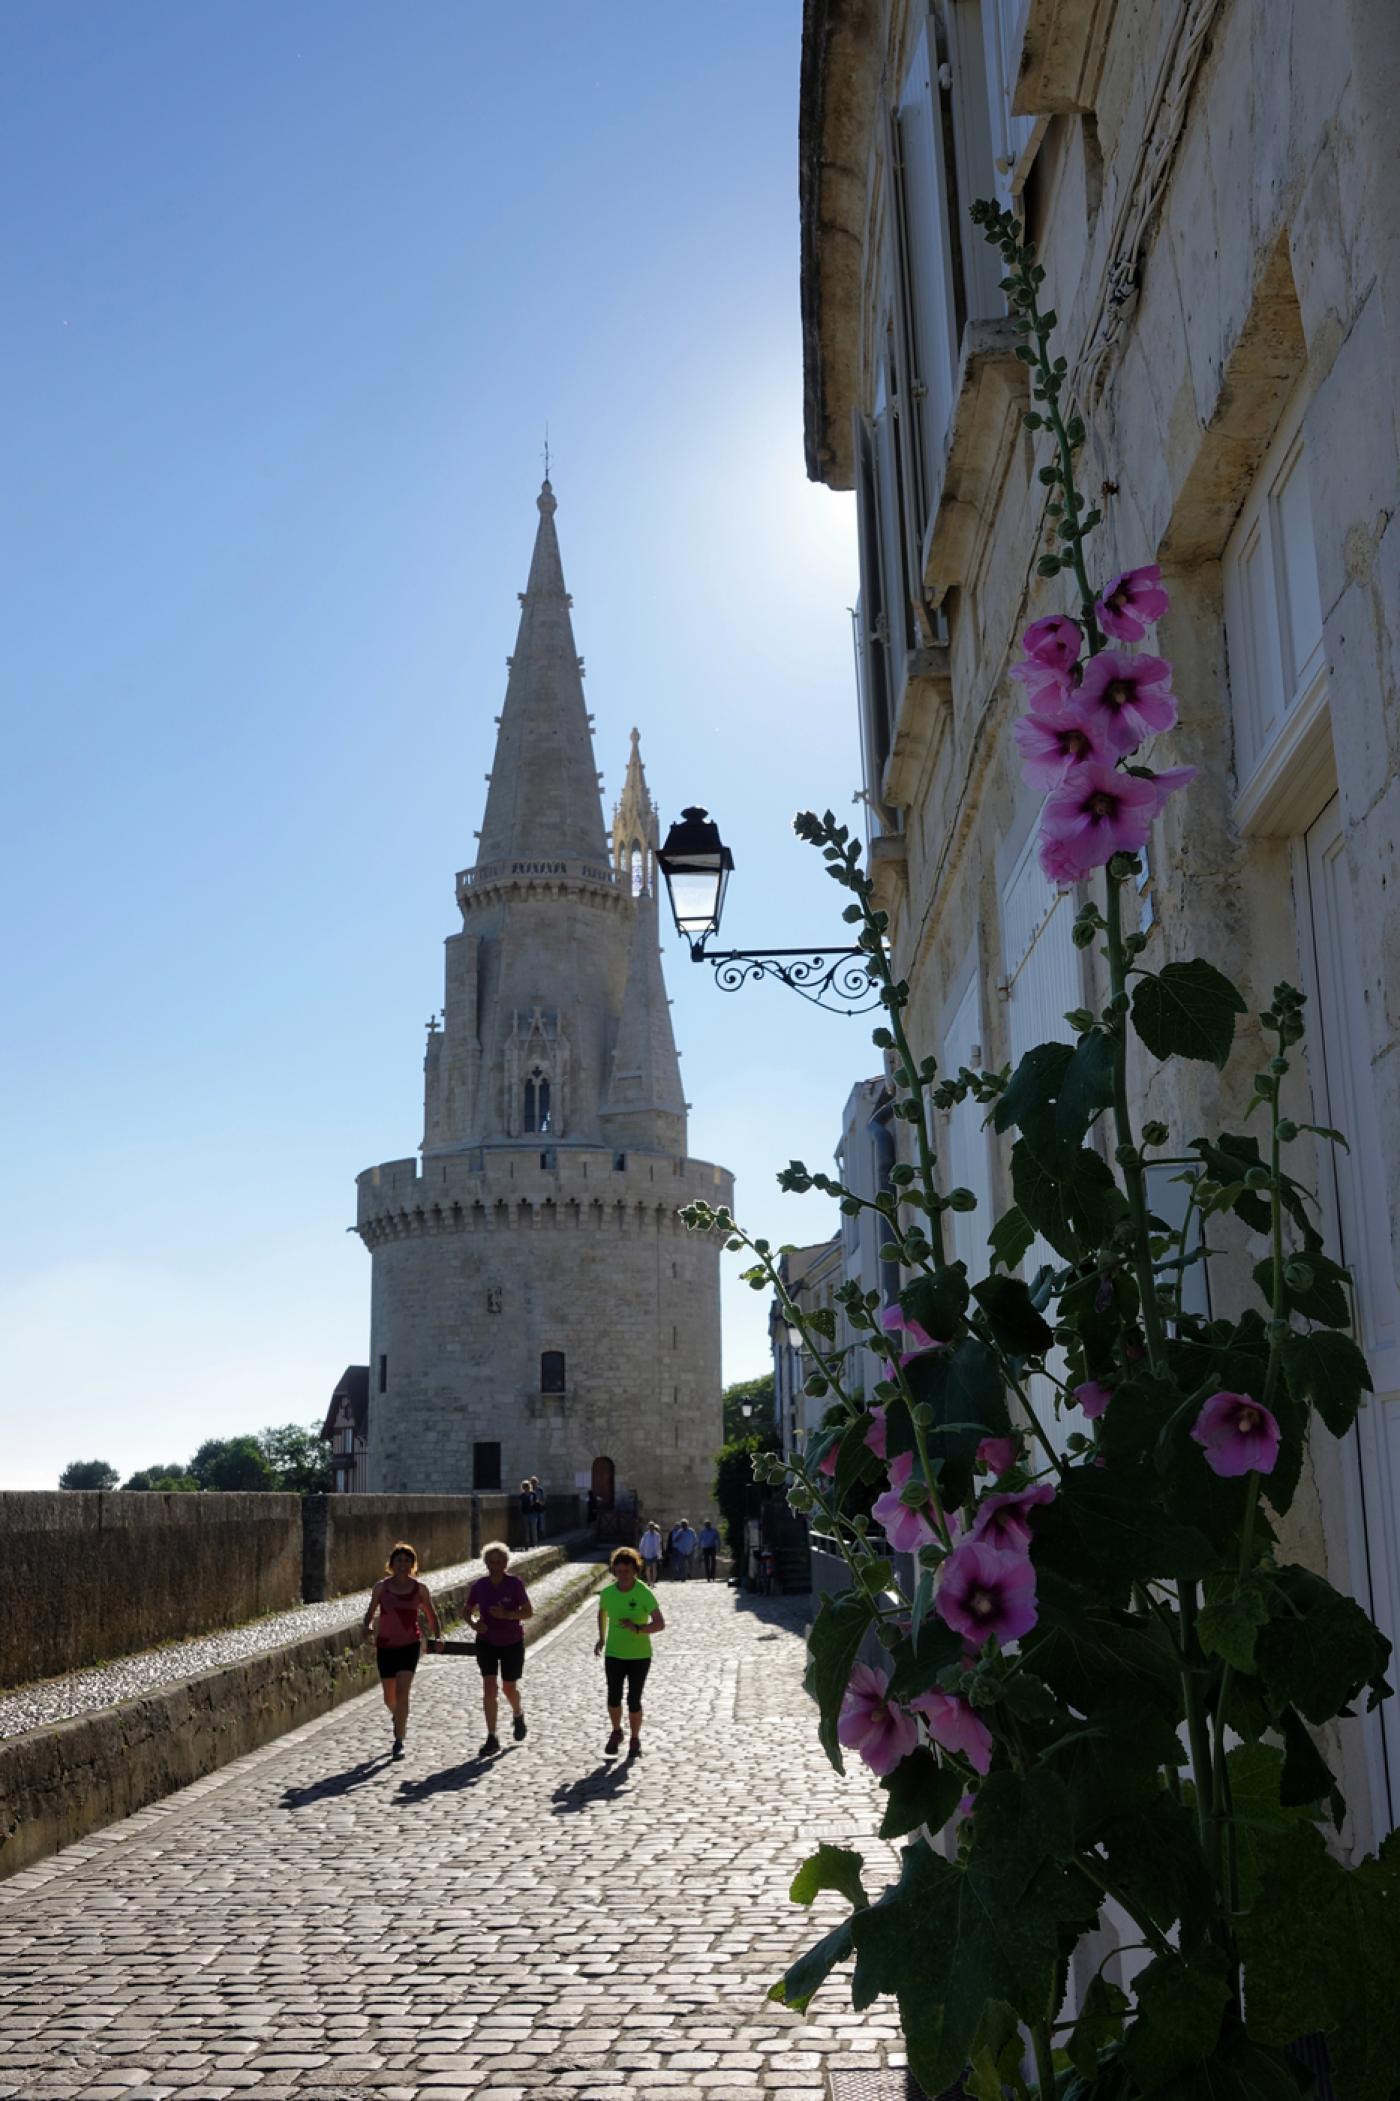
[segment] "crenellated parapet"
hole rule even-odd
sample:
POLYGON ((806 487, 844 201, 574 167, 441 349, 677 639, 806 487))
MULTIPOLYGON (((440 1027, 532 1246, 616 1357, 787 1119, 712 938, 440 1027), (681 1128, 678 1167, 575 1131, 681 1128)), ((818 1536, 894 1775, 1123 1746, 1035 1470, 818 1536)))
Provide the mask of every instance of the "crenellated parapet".
POLYGON ((615 1236, 681 1232, 678 1210, 698 1196, 715 1205, 731 1201, 733 1177, 715 1164, 688 1158, 576 1148, 509 1148, 479 1148, 440 1159, 393 1161, 359 1175, 357 1231, 370 1251, 394 1241, 466 1233, 595 1233, 615 1236))

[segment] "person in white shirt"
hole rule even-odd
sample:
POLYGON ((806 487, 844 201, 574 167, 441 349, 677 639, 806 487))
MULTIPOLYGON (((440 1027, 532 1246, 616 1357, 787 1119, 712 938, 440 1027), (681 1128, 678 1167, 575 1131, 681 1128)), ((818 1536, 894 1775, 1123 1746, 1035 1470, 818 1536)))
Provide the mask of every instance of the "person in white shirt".
POLYGON ((639 1549, 644 1566, 644 1580, 649 1584, 655 1583, 659 1576, 659 1567, 662 1550, 662 1538, 658 1528, 654 1522, 648 1522, 640 1537, 639 1549))

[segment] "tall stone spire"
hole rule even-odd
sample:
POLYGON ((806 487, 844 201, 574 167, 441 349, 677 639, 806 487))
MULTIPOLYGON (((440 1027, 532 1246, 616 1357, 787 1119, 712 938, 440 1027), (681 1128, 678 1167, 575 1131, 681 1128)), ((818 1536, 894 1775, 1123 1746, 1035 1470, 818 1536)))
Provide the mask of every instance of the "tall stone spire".
POLYGON ((634 896, 635 914, 627 976, 607 1096, 601 1119, 614 1142, 684 1154, 686 1147, 686 1107, 661 963, 657 902, 655 853, 659 838, 658 815, 650 797, 640 755, 638 730, 632 729, 629 764, 613 822, 613 856, 617 885, 634 896))
POLYGON ((554 520, 557 502, 547 479, 537 501, 540 517, 500 723, 477 859, 479 870, 522 861, 606 866, 606 846, 597 773, 582 682, 582 665, 576 651, 554 520))

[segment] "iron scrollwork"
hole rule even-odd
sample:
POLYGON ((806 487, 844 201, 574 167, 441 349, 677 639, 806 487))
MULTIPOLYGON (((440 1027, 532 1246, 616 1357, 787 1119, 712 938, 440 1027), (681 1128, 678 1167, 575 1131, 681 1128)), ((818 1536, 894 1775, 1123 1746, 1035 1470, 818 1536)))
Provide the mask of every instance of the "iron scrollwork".
POLYGON ((728 951, 711 953, 699 945, 692 946, 692 960, 708 962, 721 989, 732 993, 750 981, 766 977, 773 978, 823 1010, 849 1016, 869 1011, 879 1004, 879 988, 870 978, 863 951, 858 949, 782 950, 767 952, 728 951))

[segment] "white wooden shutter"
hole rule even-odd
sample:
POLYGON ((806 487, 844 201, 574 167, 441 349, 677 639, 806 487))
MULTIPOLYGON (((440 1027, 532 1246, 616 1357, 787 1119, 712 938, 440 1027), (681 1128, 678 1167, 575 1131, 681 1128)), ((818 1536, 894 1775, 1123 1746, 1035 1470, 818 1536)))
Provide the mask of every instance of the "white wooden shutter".
POLYGON ((1019 71, 1028 0, 982 0, 981 10, 983 26, 988 105, 997 193, 1002 202, 1008 204, 1024 179, 1023 157, 1031 143, 1037 126, 1034 117, 1013 115, 1012 100, 1019 71))
MULTIPOLYGON (((988 1135, 983 1126, 988 1109, 970 1098, 957 1105, 944 1120, 941 1181, 945 1188, 966 1187, 978 1198, 976 1212, 944 1214, 951 1227, 951 1256, 965 1262, 971 1282, 985 1276, 991 1263, 986 1241, 994 1223, 988 1135)), ((944 1030, 941 1058, 942 1075, 953 1078, 964 1065, 975 1071, 983 1067, 980 971, 975 953, 967 986, 944 1030)))
POLYGON ((923 487, 929 501, 940 486, 957 371, 959 336, 951 232, 951 213, 935 29, 929 18, 920 31, 901 92, 896 121, 903 258, 906 274, 903 297, 913 337, 914 394, 923 456, 923 487))

